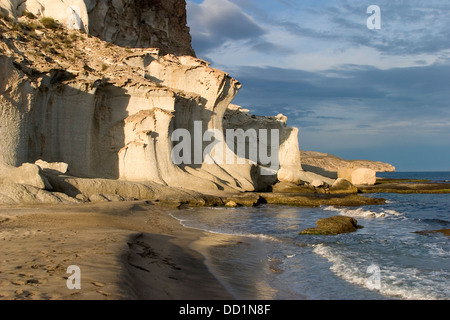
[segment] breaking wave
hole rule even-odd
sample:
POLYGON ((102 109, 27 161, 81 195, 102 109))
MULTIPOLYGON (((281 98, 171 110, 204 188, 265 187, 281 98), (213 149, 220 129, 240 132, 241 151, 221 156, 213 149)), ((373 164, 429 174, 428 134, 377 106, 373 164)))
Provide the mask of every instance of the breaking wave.
POLYGON ((328 260, 332 264, 330 270, 345 281, 368 289, 377 291, 387 297, 408 300, 434 300, 447 299, 449 293, 449 289, 445 282, 449 275, 444 273, 434 272, 431 274, 425 270, 421 270, 417 268, 409 268, 390 266, 377 266, 362 258, 347 256, 341 254, 338 250, 322 244, 314 245, 313 252, 328 260), (372 280, 375 275, 373 267, 374 265, 378 269, 379 279, 378 286, 374 287, 372 280))
POLYGON ((341 215, 353 217, 364 218, 377 218, 394 217, 398 217, 403 216, 403 214, 394 210, 384 210, 380 212, 377 212, 369 210, 365 210, 362 208, 355 209, 345 208, 337 208, 333 206, 329 206, 324 208, 324 210, 337 212, 341 215))

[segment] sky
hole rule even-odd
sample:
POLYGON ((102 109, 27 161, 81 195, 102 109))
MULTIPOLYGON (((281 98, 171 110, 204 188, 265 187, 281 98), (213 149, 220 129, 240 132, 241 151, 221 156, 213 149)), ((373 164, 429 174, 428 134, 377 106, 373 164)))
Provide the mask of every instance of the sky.
POLYGON ((300 149, 329 153, 348 159, 365 159, 391 163, 400 171, 450 171, 450 2, 446 0, 261 0, 187 0, 188 25, 191 29, 192 43, 198 57, 211 62, 212 66, 227 72, 243 84, 233 103, 251 110, 253 114, 267 116, 282 113, 288 117, 288 125, 299 128, 300 149), (379 7, 379 15, 374 11, 368 9, 372 4, 379 7))

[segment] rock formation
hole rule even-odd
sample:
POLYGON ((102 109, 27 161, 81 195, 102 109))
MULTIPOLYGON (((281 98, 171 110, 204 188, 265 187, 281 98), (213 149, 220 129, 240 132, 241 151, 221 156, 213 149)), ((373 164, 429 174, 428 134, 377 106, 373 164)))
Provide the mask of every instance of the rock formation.
POLYGON ((19 203, 21 194, 25 202, 65 202, 147 199, 166 201, 176 199, 180 202, 226 204, 259 203, 261 197, 237 198, 236 193, 247 191, 268 191, 278 182, 274 189, 341 194, 354 193, 358 190, 351 184, 352 175, 335 183, 338 170, 331 174, 321 161, 309 162, 310 156, 299 152, 298 129, 287 126, 287 118, 283 115, 263 117, 252 115, 246 109, 230 104, 242 85, 225 72, 212 68, 208 62, 196 58, 191 45, 184 0, 0 0, 0 185, 0 202, 19 203), (234 194, 234 198, 215 198, 218 194, 234 194))
POLYGON ((136 8, 131 6, 131 1, 114 1, 110 19, 99 21, 94 18, 96 10, 104 10, 109 1, 85 1, 35 0, 18 3, 2 0, 1 5, 3 14, 11 19, 0 19, 0 163, 9 168, 29 163, 36 170, 32 175, 47 176, 51 185, 34 187, 65 193, 83 200, 113 199, 116 195, 125 198, 141 198, 150 195, 161 197, 164 192, 198 198, 197 191, 210 193, 264 190, 278 180, 297 183, 301 181, 301 168, 296 128, 289 128, 283 115, 272 117, 255 117, 240 108, 230 104, 240 87, 240 83, 224 72, 210 67, 209 63, 194 57, 186 34, 184 1, 150 1, 142 6, 141 14, 153 10, 159 14, 147 14, 151 21, 167 21, 170 39, 154 48, 129 48, 137 46, 150 46, 153 42, 145 42, 127 47, 116 46, 110 42, 125 46, 125 36, 108 24, 119 18, 116 13, 125 10, 125 18, 114 26, 131 31, 130 39, 144 39, 139 30, 126 27, 134 23, 136 8), (239 129, 244 131, 251 129, 257 134, 258 156, 253 158, 228 143, 227 132, 239 129), (77 26, 70 31, 67 17, 59 16, 64 10, 54 11, 53 2, 70 7, 84 6, 78 15, 77 26), (61 22, 47 26, 39 16, 49 16, 61 22), (111 41, 105 42, 84 32, 84 30, 111 41), (183 159, 181 163, 174 163, 174 155, 183 159), (164 54, 168 52, 187 53, 192 55, 164 54), (170 31, 171 25, 178 26, 178 31, 170 31), (171 9, 174 16, 165 18, 171 9), (96 33, 97 26, 104 34, 96 33), (263 140, 263 132, 269 132, 263 140), (99 23, 108 23, 100 28, 99 23), (278 134, 271 135, 272 129, 278 134))
MULTIPOLYGON (((278 181, 299 184, 302 180, 302 170, 300 156, 300 152, 298 149, 298 128, 287 127, 287 117, 281 114, 271 117, 267 117, 251 115, 248 110, 236 105, 230 105, 226 111, 224 118, 225 137, 228 130, 242 129, 245 132, 251 132, 248 130, 255 130, 256 144, 265 150, 254 150, 257 158, 256 162, 262 166, 268 166, 265 160, 261 158, 261 154, 270 158, 279 164, 279 168, 276 168, 278 181), (270 149, 274 146, 271 135, 272 129, 279 134, 276 142, 277 148, 270 149), (259 134, 260 130, 266 131, 268 136, 264 135, 264 141, 261 134, 259 134)), ((246 141, 246 145, 241 152, 245 150, 248 151, 252 148, 249 143, 250 139, 246 141)), ((236 147, 233 151, 240 155, 236 147)), ((243 154, 241 156, 245 157, 247 155, 243 154)))
POLYGON ((345 194, 358 193, 358 188, 354 186, 351 182, 347 180, 342 178, 338 178, 332 185, 330 189, 330 193, 333 194, 345 194))
POLYGON ((356 167, 371 169, 377 172, 395 172, 395 167, 390 164, 385 163, 377 161, 359 160, 346 160, 338 157, 334 155, 325 153, 310 151, 301 151, 302 166, 305 171, 313 170, 318 173, 327 175, 333 178, 337 178, 337 172, 341 169, 351 166, 356 167))
POLYGON ((341 216, 334 216, 327 218, 319 219, 316 223, 317 227, 313 228, 306 229, 300 232, 299 234, 303 235, 307 234, 312 235, 338 235, 338 234, 354 232, 363 227, 357 224, 357 220, 351 217, 341 216))
POLYGON ((372 169, 356 167, 349 166, 345 168, 339 169, 338 173, 338 177, 346 180, 350 182, 355 185, 375 185, 376 181, 376 172, 372 169))
POLYGON ((191 38, 186 22, 185 0, 0 0, 0 13, 15 20, 26 12, 30 13, 37 17, 49 17, 57 20, 68 28, 82 30, 102 39, 120 46, 135 48, 159 48, 162 54, 172 53, 178 55, 185 55, 196 56, 191 46, 191 38))

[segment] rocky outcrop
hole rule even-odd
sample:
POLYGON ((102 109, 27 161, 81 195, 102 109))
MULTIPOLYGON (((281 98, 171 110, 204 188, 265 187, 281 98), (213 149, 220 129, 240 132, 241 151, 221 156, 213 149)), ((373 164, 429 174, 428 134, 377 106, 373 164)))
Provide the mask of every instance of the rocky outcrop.
POLYGON ((0 8, 2 15, 15 19, 27 12, 37 17, 49 17, 55 19, 70 29, 76 29, 81 30, 108 42, 124 47, 139 48, 159 48, 162 54, 172 53, 178 55, 185 55, 196 56, 191 46, 191 37, 187 26, 186 5, 185 0, 49 0, 0 0, 0 8))
MULTIPOLYGON (((254 155, 252 160, 264 168, 269 174, 270 170, 276 172, 276 176, 279 181, 299 184, 301 180, 302 169, 300 159, 300 153, 297 149, 298 144, 298 129, 296 128, 287 126, 287 117, 281 114, 271 117, 267 117, 251 115, 248 110, 236 105, 230 105, 227 109, 224 116, 223 121, 225 136, 229 144, 236 139, 227 139, 229 130, 233 133, 237 130, 242 130, 247 137, 243 146, 239 151, 239 144, 235 143, 230 146, 237 155, 246 158, 252 158, 250 154, 253 150, 254 155), (255 138, 252 144, 252 136, 252 132, 255 138), (259 147, 256 150, 255 146, 259 147)), ((275 179, 272 184, 276 182, 275 179)), ((271 174, 266 175, 271 176, 271 174)))
MULTIPOLYGON (((315 193, 354 193, 352 183, 334 185, 337 177, 302 168, 297 128, 288 127, 285 115, 265 117, 251 115, 247 109, 230 104, 242 85, 225 72, 212 68, 208 62, 195 58, 186 24, 185 2, 181 0, 158 1, 116 0, 0 0, 1 15, 9 18, 0 20, 0 161, 13 175, 0 179, 11 191, 19 188, 37 202, 70 201, 59 194, 65 194, 74 201, 105 201, 147 199, 204 204, 254 205, 267 200, 258 194, 239 198, 235 194, 246 191, 268 191, 275 184, 283 193, 267 196, 268 202, 316 205, 315 193), (34 181, 20 180, 18 172, 25 167, 34 181), (304 199, 290 197, 287 191, 308 194, 304 199), (14 182, 21 182, 12 188, 14 182)), ((358 203, 360 199, 346 198, 346 194, 336 201, 358 203)), ((12 198, 4 192, 3 200, 12 198)))
POLYGON ((41 160, 37 160, 35 163, 43 172, 52 173, 58 175, 67 173, 68 169, 68 164, 66 163, 61 162, 55 163, 49 163, 45 161, 41 160))
POLYGON ((39 189, 52 189, 52 188, 45 176, 42 175, 39 166, 29 163, 25 163, 19 167, 15 167, 2 164, 0 164, 0 185, 7 184, 22 184, 32 186, 39 189))
MULTIPOLYGON (((10 20, 0 21, 0 74, 0 105, 1 109, 0 126, 0 163, 15 167, 40 160, 37 164, 46 173, 65 174, 68 166, 70 175, 86 179, 81 185, 96 184, 88 179, 120 180, 148 185, 157 184, 161 187, 174 188, 174 193, 168 189, 168 194, 180 194, 180 190, 215 192, 232 192, 264 190, 279 179, 298 182, 301 169, 298 151, 297 129, 286 127, 286 117, 253 117, 230 104, 241 85, 226 73, 213 68, 206 62, 191 56, 161 55, 159 49, 134 49, 117 47, 75 30, 70 31, 63 26, 48 28, 37 20, 21 16, 16 23, 10 20), (227 130, 252 129, 257 133, 257 145, 269 153, 259 153, 256 160, 227 145, 227 130), (277 140, 270 136, 261 145, 260 132, 267 129, 278 130, 277 140), (174 160, 174 156, 183 159, 179 164, 174 160), (275 155, 272 143, 278 147, 275 155)), ((92 192, 80 192, 82 199, 101 199, 92 192)), ((97 194, 107 197, 115 195, 106 186, 105 191, 97 194)), ((126 199, 130 194, 124 191, 119 196, 126 199)))
POLYGON ((50 192, 46 190, 32 186, 28 184, 10 183, 2 183, 0 189, 0 204, 16 205, 19 204, 74 204, 82 202, 77 199, 70 197, 64 193, 54 192, 50 192))
POLYGON ((333 184, 330 189, 330 193, 333 194, 347 194, 358 193, 358 188, 353 185, 352 183, 347 180, 342 178, 338 178, 333 184))
POLYGON ((90 23, 89 26, 91 34, 107 41, 123 47, 142 48, 159 48, 162 54, 171 53, 177 55, 183 55, 196 56, 191 46, 191 37, 187 26, 186 5, 185 0, 86 0, 90 23))
POLYGON ((377 161, 359 160, 345 160, 330 154, 311 151, 301 151, 301 156, 303 169, 307 171, 311 171, 334 178, 337 178, 337 172, 341 169, 351 166, 355 167, 371 169, 377 172, 395 172, 395 167, 390 164, 377 161))
POLYGON ((341 216, 335 216, 327 218, 319 219, 316 223, 317 227, 313 228, 305 229, 298 234, 305 235, 338 235, 338 234, 354 232, 363 227, 357 224, 357 220, 351 217, 341 216))
POLYGON ((338 174, 339 178, 345 179, 355 185, 375 185, 376 181, 376 173, 373 169, 354 167, 347 167, 345 168, 339 169, 338 174))

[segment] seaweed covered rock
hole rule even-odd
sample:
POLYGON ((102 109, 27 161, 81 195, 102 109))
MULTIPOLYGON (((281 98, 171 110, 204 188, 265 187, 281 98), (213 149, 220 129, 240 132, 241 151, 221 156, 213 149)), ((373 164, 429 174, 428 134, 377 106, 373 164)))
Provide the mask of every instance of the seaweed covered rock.
POLYGON ((349 233, 354 232, 363 227, 357 224, 357 220, 351 217, 343 216, 335 216, 327 218, 319 219, 316 223, 317 227, 313 228, 305 229, 298 234, 328 235, 335 235, 343 233, 349 233))

